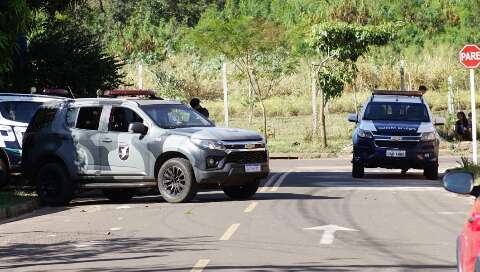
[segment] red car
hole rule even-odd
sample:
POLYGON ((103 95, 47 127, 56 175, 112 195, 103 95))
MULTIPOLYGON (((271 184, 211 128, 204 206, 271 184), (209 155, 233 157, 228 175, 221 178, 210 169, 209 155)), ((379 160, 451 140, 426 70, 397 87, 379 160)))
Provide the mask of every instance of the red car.
POLYGON ((464 171, 449 171, 443 178, 443 185, 446 190, 456 193, 463 194, 469 194, 475 196, 476 200, 470 217, 466 223, 457 241, 457 269, 461 272, 480 272, 480 198, 478 197, 480 194, 480 187, 474 186, 474 177, 472 173, 464 171))

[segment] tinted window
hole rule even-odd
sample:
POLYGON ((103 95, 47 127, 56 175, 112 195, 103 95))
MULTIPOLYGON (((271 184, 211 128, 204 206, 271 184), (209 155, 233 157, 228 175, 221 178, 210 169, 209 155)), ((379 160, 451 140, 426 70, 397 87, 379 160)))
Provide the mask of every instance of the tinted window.
POLYGON ((109 131, 124 132, 128 132, 128 127, 130 123, 137 122, 143 123, 143 119, 139 116, 133 111, 127 108, 117 107, 113 107, 110 114, 109 125, 109 131))
POLYGON ((67 111, 66 117, 66 121, 67 127, 72 128, 74 128, 76 123, 78 113, 79 109, 77 108, 69 108, 67 111))
POLYGON ((424 104, 414 103, 375 102, 374 102, 368 104, 363 119, 366 120, 379 120, 402 121, 428 122, 430 121, 427 109, 424 104))
POLYGON ((172 128, 195 127, 209 127, 213 126, 211 122, 200 114, 189 107, 179 104, 175 105, 161 104, 154 105, 146 105, 141 107, 153 120, 157 125, 163 128, 172 128))
POLYGON ((31 121, 28 127, 27 131, 30 132, 34 132, 46 127, 50 126, 55 117, 56 111, 57 113, 57 108, 41 108, 36 112, 31 121))
POLYGON ((76 124, 76 128, 81 129, 94 130, 98 130, 99 126, 101 113, 102 111, 102 107, 83 107, 79 109, 79 111, 78 116, 76 124))
POLYGON ((40 102, 29 102, 12 101, 8 102, 0 102, 0 109, 1 115, 5 118, 9 120, 26 123, 29 123, 32 118, 41 104, 40 102))

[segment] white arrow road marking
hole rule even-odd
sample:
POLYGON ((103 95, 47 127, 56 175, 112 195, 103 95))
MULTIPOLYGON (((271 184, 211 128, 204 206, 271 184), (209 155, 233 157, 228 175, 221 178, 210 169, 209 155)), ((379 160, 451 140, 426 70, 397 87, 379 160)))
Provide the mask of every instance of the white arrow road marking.
POLYGON ((280 174, 281 173, 277 173, 273 175, 265 182, 265 183, 259 191, 260 192, 265 192, 274 181, 280 174))
POLYGON ((326 225, 324 226, 319 226, 307 228, 304 228, 304 230, 320 230, 324 231, 322 237, 320 241, 320 244, 332 244, 334 240, 335 236, 334 235, 336 231, 359 231, 357 230, 343 227, 335 225, 326 225))
POLYGON ((276 192, 283 182, 288 175, 289 174, 291 173, 291 170, 286 171, 288 172, 283 173, 274 185, 270 190, 270 192, 276 192))
POLYGON ((224 241, 225 241, 229 240, 238 228, 241 225, 238 223, 234 223, 236 224, 232 224, 226 231, 219 240, 224 241))
POLYGON ((209 259, 201 259, 199 260, 198 260, 196 264, 195 264, 191 270, 191 272, 202 272, 206 266, 207 266, 210 261, 209 259))
POLYGON ((256 201, 254 201, 250 203, 244 211, 245 213, 249 213, 253 211, 256 207, 258 204, 258 202, 256 201))

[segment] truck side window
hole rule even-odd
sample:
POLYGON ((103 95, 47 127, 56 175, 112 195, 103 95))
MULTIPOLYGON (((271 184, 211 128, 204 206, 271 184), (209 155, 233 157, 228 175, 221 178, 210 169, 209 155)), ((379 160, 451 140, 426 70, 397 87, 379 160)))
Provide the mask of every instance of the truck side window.
POLYGON ((51 125, 52 121, 53 121, 58 109, 56 108, 51 107, 53 108, 48 107, 50 108, 42 108, 38 110, 32 119, 28 127, 28 131, 30 132, 34 132, 38 131, 43 128, 45 128, 51 125))
POLYGON ((72 128, 74 128, 76 123, 78 113, 79 109, 77 108, 68 108, 66 115, 66 121, 67 127, 72 128))
POLYGON ((137 122, 143 123, 143 119, 131 109, 120 107, 113 107, 110 114, 109 125, 109 131, 122 132, 128 132, 128 128, 130 123, 137 122))
POLYGON ((99 126, 101 113, 102 111, 102 107, 81 107, 79 110, 78 118, 76 124, 76 128, 81 129, 94 130, 98 130, 99 126))

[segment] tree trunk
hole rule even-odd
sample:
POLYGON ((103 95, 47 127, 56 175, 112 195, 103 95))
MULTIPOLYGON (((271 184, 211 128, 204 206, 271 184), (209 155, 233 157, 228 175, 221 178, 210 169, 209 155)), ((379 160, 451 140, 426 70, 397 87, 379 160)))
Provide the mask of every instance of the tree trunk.
POLYGON ((250 83, 248 85, 248 107, 249 111, 248 116, 248 123, 250 127, 252 123, 254 106, 252 102, 252 98, 253 94, 252 91, 252 87, 250 83))
POLYGON ((103 2, 103 0, 98 0, 99 6, 99 10, 100 8, 101 13, 105 13, 103 2))
POLYGON ((261 99, 260 102, 261 110, 262 108, 263 125, 265 140, 267 143, 268 141, 267 124, 267 118, 265 105, 263 99, 261 99))
POLYGON ((316 76, 315 69, 312 64, 311 77, 311 87, 312 117, 312 141, 316 141, 318 137, 318 122, 317 101, 317 91, 316 76))
POLYGON ((354 83, 352 84, 353 94, 353 100, 354 102, 355 114, 359 115, 358 114, 358 104, 357 95, 356 84, 354 83))
POLYGON ((324 95, 323 88, 320 87, 319 89, 320 103, 320 119, 322 135, 321 136, 321 141, 322 147, 327 147, 326 127, 325 120, 325 99, 324 95))

